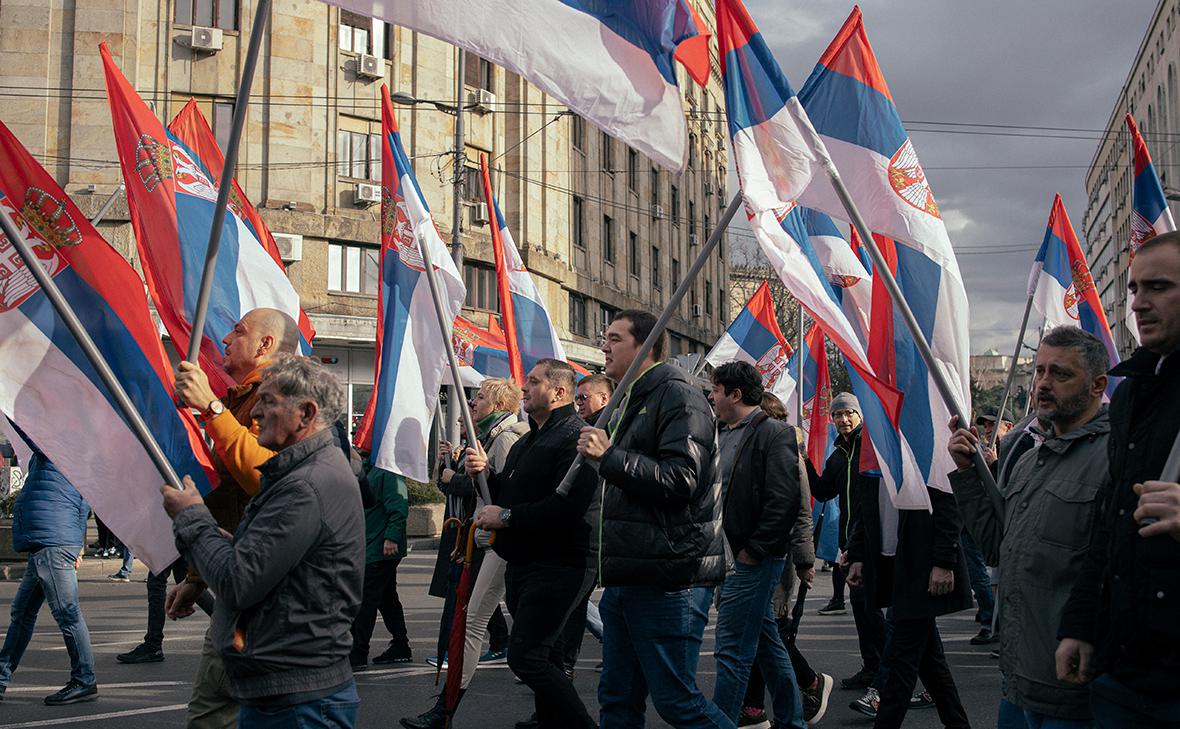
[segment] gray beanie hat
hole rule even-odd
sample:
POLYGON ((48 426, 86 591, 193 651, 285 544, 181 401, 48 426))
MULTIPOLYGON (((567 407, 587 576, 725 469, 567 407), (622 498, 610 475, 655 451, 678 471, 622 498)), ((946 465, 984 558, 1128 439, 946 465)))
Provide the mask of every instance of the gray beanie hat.
POLYGON ((830 407, 830 412, 833 414, 842 410, 853 410, 860 414, 862 413, 857 397, 853 394, 848 392, 844 392, 837 395, 833 400, 830 407))

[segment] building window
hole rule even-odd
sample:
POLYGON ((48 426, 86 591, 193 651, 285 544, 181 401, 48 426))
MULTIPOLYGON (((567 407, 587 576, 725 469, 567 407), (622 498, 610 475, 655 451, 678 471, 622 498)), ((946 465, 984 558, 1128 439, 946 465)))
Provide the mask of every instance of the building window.
POLYGON ((673 224, 680 225, 679 212, 679 207, 680 203, 679 198, 679 191, 677 185, 671 185, 670 190, 670 205, 671 207, 670 214, 673 224))
POLYGON ((653 290, 660 290, 662 286, 660 271, 660 249, 656 246, 651 246, 651 283, 653 290))
POLYGON ((680 275, 680 263, 677 258, 673 258, 671 262, 671 282, 673 289, 679 288, 681 282, 680 275))
POLYGON ((721 321, 724 322, 728 320, 727 311, 727 306, 725 298, 724 287, 719 287, 717 300, 718 310, 718 316, 721 321))
POLYGON ((586 299, 580 295, 571 292, 569 296, 569 326, 572 334, 585 337, 588 333, 586 311, 586 299))
POLYGON ((223 153, 227 150, 235 105, 234 100, 205 96, 194 96, 186 93, 182 94, 174 93, 170 100, 170 113, 173 117, 181 111, 191 98, 196 100, 199 109, 212 129, 216 142, 223 153))
POLYGON ((692 169, 696 167, 697 161, 697 153, 696 149, 697 139, 695 134, 690 134, 689 138, 688 159, 687 168, 692 169))
POLYGON ((613 140, 609 135, 604 132, 601 135, 601 166, 603 170, 609 174, 614 174, 613 151, 613 140))
POLYGON ((628 148, 627 153, 627 172, 628 188, 632 191, 638 191, 638 154, 634 149, 628 148))
POLYGON ((605 338, 605 332, 617 314, 618 310, 605 304, 600 304, 600 331, 605 338))
POLYGON ((629 272, 632 277, 639 278, 640 274, 640 254, 637 234, 634 232, 629 232, 629 249, 628 253, 629 257, 629 272))
POLYGON ((337 176, 379 182, 381 177, 381 135, 342 129, 337 130, 337 176))
POLYGON ((466 288, 466 297, 464 305, 469 308, 495 312, 499 312, 498 292, 494 267, 486 265, 464 262, 464 276, 466 288))
POLYGON ((695 207, 695 202, 691 199, 687 201, 687 224, 690 230, 690 234, 694 230, 696 222, 695 207))
POLYGON ((463 194, 464 200, 474 202, 486 202, 486 196, 483 184, 482 172, 480 168, 470 165, 466 165, 464 170, 463 185, 463 194))
POLYGON ((602 227, 602 246, 603 258, 609 263, 614 263, 615 259, 615 253, 613 235, 613 220, 610 216, 604 215, 602 227))
POLYGON ((373 295, 378 293, 380 279, 379 266, 380 248, 373 246, 365 246, 340 243, 329 243, 328 268, 328 292, 373 295))
POLYGON ((465 75, 464 80, 466 85, 472 87, 489 91, 493 91, 493 65, 488 61, 468 52, 464 63, 465 75))
MULTIPOLYGON (((660 188, 659 170, 653 167, 651 171, 651 204, 655 206, 660 204, 660 196, 659 192, 660 188)), ((673 210, 672 215, 676 214, 673 210)))
POLYGON ((703 215, 703 232, 701 242, 703 244, 711 234, 712 232, 710 228, 710 217, 707 213, 703 215))
POLYGON ((227 30, 237 30, 238 0, 177 0, 175 7, 175 23, 183 25, 191 25, 221 28, 227 30))
POLYGON ((372 25, 371 19, 363 15, 345 10, 340 10, 338 43, 340 50, 358 53, 371 53, 372 44, 371 31, 372 25))
POLYGON ((575 196, 572 199, 572 231, 573 245, 580 249, 585 249, 584 228, 584 202, 582 198, 575 196))
POLYGON ((713 292, 712 287, 712 283, 710 280, 706 280, 705 285, 705 301, 704 306, 706 315, 712 316, 713 311, 712 298, 713 292))
POLYGON ((576 149, 584 150, 585 136, 585 121, 580 115, 572 114, 571 119, 571 142, 576 149))

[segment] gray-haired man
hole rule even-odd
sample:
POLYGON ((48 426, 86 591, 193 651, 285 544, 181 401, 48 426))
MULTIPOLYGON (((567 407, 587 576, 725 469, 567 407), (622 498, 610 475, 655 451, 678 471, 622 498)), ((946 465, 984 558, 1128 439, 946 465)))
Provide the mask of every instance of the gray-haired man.
POLYGON ((342 414, 346 398, 337 379, 317 364, 288 354, 264 370, 253 415, 259 426, 258 444, 277 452, 257 469, 262 473, 260 491, 250 502, 232 539, 220 529, 188 477, 183 492, 162 487, 165 511, 173 518, 177 545, 218 596, 213 619, 213 640, 230 680, 230 693, 241 703, 240 726, 285 727, 304 723, 349 727, 355 723, 358 699, 349 662, 351 624, 360 604, 364 563, 364 519, 357 481, 330 427, 342 414))

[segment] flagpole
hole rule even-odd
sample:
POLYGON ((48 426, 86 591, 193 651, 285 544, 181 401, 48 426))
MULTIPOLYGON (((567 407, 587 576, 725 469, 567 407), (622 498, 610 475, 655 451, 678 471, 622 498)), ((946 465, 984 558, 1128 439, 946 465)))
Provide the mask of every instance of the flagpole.
MULTIPOLYGON (((423 236, 417 235, 417 245, 423 261, 424 272, 430 289, 438 322, 440 334, 444 342, 452 377, 453 389, 457 402, 450 405, 452 410, 458 406, 462 424, 467 435, 469 448, 477 445, 477 433, 469 406, 465 399, 459 362, 451 338, 448 333, 453 325, 453 319, 448 322, 430 252, 428 243, 423 236)), ((482 471, 475 476, 479 494, 486 505, 493 504, 487 482, 486 471, 482 471)))
MULTIPOLYGON (((1030 377, 1030 385, 1027 394, 1026 403, 1025 418, 1032 411, 1033 393, 1036 378, 1035 375, 1035 368, 1034 366, 1032 375, 1030 377)), ((1040 342, 1044 335, 1044 324, 1041 325, 1039 333, 1037 348, 1039 352, 1040 342)))
POLYGON ((94 228, 101 222, 114 204, 118 196, 125 188, 124 183, 120 183, 117 187, 104 202, 96 213, 89 221, 94 228))
MULTIPOLYGON (((451 256, 461 277, 464 275, 464 257, 465 253, 461 235, 463 208, 461 204, 464 182, 466 155, 464 105, 467 53, 461 48, 457 48, 456 66, 455 109, 455 118, 453 142, 452 208, 451 235, 451 256)), ((460 418, 453 405, 448 405, 446 431, 449 441, 458 444, 460 418)), ((450 388, 448 403, 455 401, 466 404, 465 393, 460 383, 450 388)))
POLYGON ((242 67, 242 74, 236 100, 229 138, 224 153, 224 162, 210 232, 197 302, 192 318, 189 345, 186 359, 194 364, 198 361, 216 264, 230 191, 232 187, 251 90, 261 44, 269 14, 271 0, 256 0, 257 4, 249 43, 242 67))
POLYGON ((0 224, 4 234, 17 250, 23 261, 95 370, 115 402, 117 407, 128 423, 166 483, 177 490, 183 490, 183 484, 149 429, 105 359, 52 278, 47 274, 28 244, 7 215, 0 215, 0 224))
MULTIPOLYGON (((796 97, 792 97, 786 105, 811 152, 819 159, 854 227, 861 238, 874 266, 873 276, 880 278, 902 318, 950 414, 957 417, 960 424, 968 424, 957 396, 950 386, 945 374, 934 356, 923 332, 874 240, 870 231, 845 185, 829 153, 796 97)), ((983 456, 981 446, 977 446, 972 458, 980 477, 993 501, 1002 502, 995 480, 983 456)))
POLYGON ((803 397, 804 377, 803 373, 804 323, 804 312, 802 303, 796 299, 798 306, 797 341, 798 343, 797 350, 797 394, 796 411, 799 428, 804 429, 803 416, 803 397))
MULTIPOLYGON (((668 301, 648 336, 635 354, 633 361, 615 388, 614 392, 600 413, 595 427, 605 429, 615 411, 640 373, 644 362, 652 351, 657 339, 664 331, 690 289, 695 279, 707 262, 709 257, 719 244, 726 230, 742 204, 742 195, 739 190, 733 197, 697 257, 668 301)), ((557 493, 567 495, 579 470, 586 460, 580 452, 571 465, 557 488, 557 493)))
POLYGON ((1011 365, 1007 377, 991 437, 987 445, 989 449, 994 448, 997 441, 1000 428, 1000 423, 1013 385, 1017 367, 1017 362, 1021 352, 1034 297, 1030 295, 1027 300, 1011 365))

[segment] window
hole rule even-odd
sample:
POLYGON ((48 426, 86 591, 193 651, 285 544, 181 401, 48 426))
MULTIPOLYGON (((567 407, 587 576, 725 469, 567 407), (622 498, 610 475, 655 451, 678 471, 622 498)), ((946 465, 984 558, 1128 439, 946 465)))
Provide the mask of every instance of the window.
POLYGON ((582 198, 574 196, 572 208, 572 229, 573 245, 580 249, 585 249, 584 228, 584 202, 582 198))
MULTIPOLYGON (((659 191, 660 187, 659 170, 653 167, 651 170, 651 205, 655 206, 660 204, 660 196, 659 191)), ((675 214, 673 210, 673 215, 675 214)))
POLYGON ((486 197, 483 182, 482 172, 480 168, 470 165, 466 165, 464 170, 463 183, 463 194, 464 200, 475 202, 486 202, 486 197))
POLYGON ((613 236, 613 220, 610 216, 604 215, 602 229, 602 248, 603 258, 609 263, 614 263, 615 255, 613 236))
POLYGON ((671 262, 671 284, 674 289, 678 288, 681 282, 680 277, 680 261, 674 257, 671 262))
POLYGON ((585 337, 588 333, 586 314, 586 299, 580 295, 571 292, 569 296, 569 327, 572 334, 585 337))
POLYGON ((466 55, 464 66, 465 72, 464 80, 466 85, 479 89, 493 91, 493 65, 488 61, 469 52, 466 55))
POLYGON ((371 19, 363 15, 345 10, 340 10, 338 42, 340 50, 358 53, 371 53, 372 42, 371 33, 372 23, 371 19))
POLYGON ((464 262, 464 276, 466 288, 466 298, 464 303, 466 307, 494 312, 499 311, 498 291, 496 281, 495 268, 486 265, 464 262))
POLYGON ((702 245, 708 237, 713 232, 710 228, 710 218, 707 213, 703 215, 703 234, 701 240, 702 245))
POLYGON ((634 149, 628 148, 627 153, 627 172, 628 188, 633 191, 638 191, 638 154, 634 149))
POLYGON ((696 147, 697 139, 695 134, 690 134, 689 138, 688 159, 687 169, 691 169, 696 167, 697 155, 696 147))
POLYGON ((713 311, 712 299, 713 293, 711 280, 706 280, 705 285, 705 297, 704 306, 706 315, 711 316, 713 311))
POLYGON ((629 263, 628 261, 630 275, 636 278, 640 277, 640 256, 638 238, 636 232, 629 232, 629 263))
POLYGON ((177 0, 175 7, 175 23, 183 25, 192 25, 221 28, 227 30, 237 30, 238 0, 177 0))
POLYGON ((695 202, 692 200, 688 200, 687 205, 687 224, 690 229, 690 233, 693 232, 696 223, 695 206, 695 202))
POLYGON ((660 249, 656 246, 651 246, 651 285, 654 290, 660 290, 662 286, 660 271, 660 249))
POLYGON ((677 185, 672 185, 670 189, 670 204, 671 208, 670 213, 671 218, 674 224, 679 225, 679 191, 677 185))
POLYGON ((196 96, 186 93, 174 93, 170 99, 170 113, 173 117, 181 111, 191 98, 196 100, 198 108, 209 124, 219 147, 224 153, 228 145, 235 104, 233 99, 204 96, 196 96))
MULTIPOLYGON (((379 134, 340 128, 337 132, 337 176, 364 180, 381 181, 381 139, 379 134)), ((352 120, 351 126, 369 126, 366 122, 352 120)), ((342 119, 342 125, 346 122, 342 119)))
POLYGON ((600 304, 600 327, 603 337, 605 337, 605 332, 617 314, 618 310, 605 304, 600 304))
POLYGON ((585 121, 580 115, 574 114, 571 117, 571 142, 576 149, 584 150, 585 136, 585 121))
POLYGON ((721 321, 724 322, 728 320, 727 311, 727 306, 725 298, 725 293, 723 288, 719 286, 718 291, 717 303, 718 309, 718 316, 721 321))
POLYGON ((379 266, 380 248, 373 246, 365 246, 340 243, 329 243, 328 270, 328 288, 330 292, 374 295, 378 293, 380 279, 379 266))
POLYGON ((610 174, 614 173, 613 154, 613 140, 609 135, 604 132, 601 135, 601 166, 604 171, 610 174))

